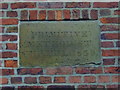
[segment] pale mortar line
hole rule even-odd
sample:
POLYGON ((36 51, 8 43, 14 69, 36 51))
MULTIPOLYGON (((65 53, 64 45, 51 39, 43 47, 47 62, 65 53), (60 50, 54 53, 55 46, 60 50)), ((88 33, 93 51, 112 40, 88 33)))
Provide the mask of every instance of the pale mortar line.
POLYGON ((106 33, 120 33, 120 31, 101 31, 101 34, 106 33))
POLYGON ((114 48, 100 48, 103 50, 118 50, 118 48, 116 47, 112 47, 114 48))

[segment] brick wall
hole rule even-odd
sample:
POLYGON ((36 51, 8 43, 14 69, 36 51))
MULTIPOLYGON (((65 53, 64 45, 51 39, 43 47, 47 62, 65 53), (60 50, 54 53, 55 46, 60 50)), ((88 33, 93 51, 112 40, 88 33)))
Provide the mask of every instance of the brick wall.
POLYGON ((118 15, 120 15, 120 10, 118 10, 118 2, 64 2, 66 3, 59 2, 55 3, 51 2, 47 3, 37 2, 21 2, 15 3, 9 2, 7 3, 0 3, 0 15, 2 23, 0 23, 0 68, 1 66, 0 72, 1 70, 0 78, 1 88, 2 86, 4 90, 5 89, 9 88, 9 90, 13 90, 15 88, 19 88, 19 90, 21 90, 25 88, 42 88, 48 88, 48 90, 53 90, 50 88, 71 88, 71 90, 74 90, 74 88, 80 88, 77 90, 81 90, 81 88, 118 88, 118 82, 120 82, 118 79, 118 74, 120 71, 119 67, 120 59, 118 58, 120 49, 118 51, 118 47, 120 47, 120 40, 119 42, 118 38, 120 35, 118 32, 118 23, 120 23, 118 19, 118 15), (59 20, 57 21, 64 20, 95 20, 99 21, 99 24, 101 32, 101 54, 102 56, 101 63, 97 65, 96 64, 86 65, 71 66, 57 67, 44 68, 36 67, 35 68, 29 67, 25 68, 20 66, 19 62, 18 47, 19 43, 18 34, 19 36, 18 29, 19 23, 22 21, 36 21, 55 20, 59 20))

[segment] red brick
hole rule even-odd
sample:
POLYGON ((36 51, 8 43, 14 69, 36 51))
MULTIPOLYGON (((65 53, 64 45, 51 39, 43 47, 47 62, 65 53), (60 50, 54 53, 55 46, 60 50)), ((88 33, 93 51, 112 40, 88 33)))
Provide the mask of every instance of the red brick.
POLYGON ((55 11, 51 10, 50 10, 47 12, 48 16, 48 20, 55 20, 55 11))
POLYGON ((37 82, 37 78, 35 77, 25 77, 24 82, 26 84, 36 84, 37 82))
POLYGON ((104 18, 100 18, 101 23, 105 24, 109 23, 113 23, 117 24, 120 23, 119 18, 120 20, 120 18, 116 17, 108 17, 104 18))
POLYGON ((107 87, 107 90, 118 90, 120 87, 120 85, 116 84, 112 84, 114 85, 109 85, 105 86, 107 87))
POLYGON ((65 83, 66 82, 66 78, 64 77, 54 77, 54 83, 65 83))
POLYGON ((4 11, 0 11, 0 17, 4 17, 5 16, 5 12, 4 11))
POLYGON ((62 14, 63 14, 62 10, 56 10, 56 20, 62 20, 62 14))
POLYGON ((18 90, 44 90, 44 87, 42 86, 18 86, 18 90))
POLYGON ((101 42, 101 47, 105 48, 109 48, 114 47, 114 43, 109 41, 110 42, 101 42))
POLYGON ((16 87, 10 86, 2 86, 2 90, 14 90, 15 88, 16 87))
POLYGON ((22 78, 20 77, 11 77, 11 83, 14 84, 21 84, 22 82, 22 78))
POLYGON ((80 10, 76 9, 75 9, 73 10, 72 11, 72 19, 79 19, 80 17, 80 10))
MULTIPOLYGON (((2 25, 14 25, 18 24, 18 19, 0 19, 1 22, 2 20, 2 25)), ((1 23, 0 22, 0 24, 1 24, 1 23)))
POLYGON ((103 65, 114 65, 115 63, 115 59, 103 59, 103 65))
POLYGON ((17 50, 17 43, 7 43, 6 45, 6 49, 11 50, 17 50))
POLYGON ((17 3, 13 3, 11 4, 11 8, 14 9, 27 8, 35 8, 36 7, 36 3, 28 2, 21 2, 17 3))
POLYGON ((14 70, 12 69, 2 69, 2 73, 1 71, 2 75, 14 75, 14 70))
POLYGON ((115 83, 115 82, 118 83, 120 82, 119 79, 120 76, 119 75, 116 75, 112 76, 112 82, 115 83))
POLYGON ((75 70, 76 73, 79 74, 99 74, 103 73, 102 67, 77 67, 75 70))
POLYGON ((118 31, 119 29, 118 25, 103 25, 99 27, 102 29, 100 30, 105 31, 118 31))
POLYGON ((41 2, 43 3, 39 3, 38 6, 40 8, 46 8, 44 9, 49 8, 63 8, 64 6, 65 5, 61 2, 41 2))
POLYGON ((21 13, 21 20, 28 20, 28 11, 26 10, 22 10, 21 13))
POLYGON ((84 83, 95 83, 96 81, 96 77, 94 76, 84 76, 84 83))
POLYGON ((16 60, 5 60, 4 64, 5 62, 5 67, 18 67, 18 61, 16 60))
POLYGON ((89 19, 88 12, 88 10, 82 10, 82 18, 85 19, 89 19))
POLYGON ((43 72, 42 68, 21 68, 17 70, 18 74, 21 75, 28 75, 26 74, 34 75, 38 75, 43 74, 43 72))
POLYGON ((100 89, 104 89, 106 87, 103 85, 79 85, 78 88, 78 90, 92 90, 95 89, 93 90, 100 89))
POLYGON ((120 68, 118 67, 105 67, 104 70, 105 73, 109 73, 116 74, 120 73, 120 68))
POLYGON ((116 43, 116 47, 120 47, 120 41, 117 41, 116 43))
POLYGON ((30 13, 29 19, 32 20, 37 20, 37 14, 38 16, 37 12, 39 11, 35 10, 31 10, 29 11, 30 13))
POLYGON ((41 10, 39 13, 39 20, 46 20, 46 10, 41 10))
POLYGON ((18 15, 16 11, 8 11, 7 13, 7 17, 17 17, 18 15))
POLYGON ((18 31, 18 27, 8 27, 6 31, 6 33, 17 33, 18 31))
POLYGON ((69 79, 69 83, 81 83, 82 82, 81 77, 82 76, 70 76, 69 79))
POLYGON ((115 10, 114 13, 114 15, 120 15, 120 10, 115 10))
POLYGON ((94 8, 118 8, 118 2, 94 2, 93 5, 94 8))
POLYGON ((119 50, 102 50, 102 56, 119 56, 119 53, 118 55, 119 50))
POLYGON ((0 35, 0 41, 17 41, 17 35, 0 35))
POLYGON ((100 16, 107 16, 111 15, 111 11, 108 9, 101 9, 100 12, 100 16))
POLYGON ((110 40, 119 39, 120 35, 120 33, 103 33, 102 35, 102 39, 104 39, 107 40, 105 39, 110 40))
POLYGON ((0 78, 0 84, 8 84, 8 79, 6 78, 0 78))
POLYGON ((10 58, 17 57, 17 53, 13 52, 2 52, 1 56, 2 54, 2 58, 10 58))
POLYGON ((7 9, 8 8, 8 4, 6 3, 0 3, 0 9, 7 9))
POLYGON ((90 13, 91 19, 98 19, 98 10, 91 10, 90 13))
POLYGON ((101 75, 103 76, 98 76, 98 83, 109 83, 110 81, 110 76, 105 76, 101 75))
POLYGON ((65 66, 67 67, 54 68, 47 68, 46 70, 46 74, 51 75, 66 75, 74 73, 73 72, 72 67, 69 67, 65 66))
POLYGON ((45 84, 52 83, 52 78, 50 78, 52 77, 42 76, 38 79, 40 80, 40 84, 45 84))
POLYGON ((64 19, 70 19, 71 18, 71 14, 70 10, 63 10, 63 15, 64 19))
POLYGON ((88 2, 67 2, 66 4, 66 8, 89 8, 90 7, 90 3, 88 2))
POLYGON ((47 90, 75 90, 75 86, 71 85, 51 85, 47 87, 47 90))
POLYGON ((4 29, 6 29, 4 27, 0 27, 0 33, 4 33, 4 29))

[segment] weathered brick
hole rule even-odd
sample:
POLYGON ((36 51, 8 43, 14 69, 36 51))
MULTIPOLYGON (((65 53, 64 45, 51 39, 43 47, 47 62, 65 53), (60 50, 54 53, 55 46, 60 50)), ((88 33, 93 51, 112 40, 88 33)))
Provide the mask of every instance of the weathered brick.
POLYGON ((111 15, 111 11, 108 9, 101 9, 100 12, 100 16, 106 16, 111 15))
POLYGON ((39 15, 39 20, 46 20, 46 10, 40 10, 39 15))
POLYGON ((120 47, 120 41, 117 41, 116 43, 116 47, 120 47))
POLYGON ((75 87, 70 85, 51 85, 47 87, 47 90, 75 90, 75 87))
POLYGON ((17 50, 17 43, 6 43, 6 49, 9 50, 17 50))
POLYGON ((51 75, 66 75, 74 73, 73 72, 73 71, 72 67, 68 67, 66 66, 67 67, 54 68, 47 68, 46 70, 46 74, 51 75))
POLYGON ((118 55, 119 50, 102 50, 102 56, 119 56, 119 53, 118 55))
POLYGON ((17 33, 18 31, 18 27, 8 27, 6 31, 8 33, 17 33))
POLYGON ((2 21, 2 23, 0 23, 0 24, 5 25, 14 25, 18 24, 18 19, 0 19, 0 21, 2 21))
POLYGON ((18 61, 16 60, 5 60, 4 63, 5 63, 5 67, 18 67, 18 61))
POLYGON ((120 33, 104 33, 102 34, 101 35, 101 39, 106 40, 106 39, 109 40, 119 39, 120 35, 120 33))
POLYGON ((17 35, 0 35, 0 41, 17 41, 17 35))
POLYGON ((14 69, 4 69, 0 70, 3 71, 1 73, 3 74, 0 74, 1 75, 14 75, 14 69))
POLYGON ((54 77, 54 83, 65 83, 66 82, 66 78, 64 77, 54 77))
POLYGON ((96 83, 96 77, 94 76, 84 76, 84 83, 96 83))
POLYGON ((76 9, 75 9, 73 10, 72 11, 72 19, 79 19, 80 17, 80 10, 76 9))
POLYGON ((50 77, 44 76, 40 76, 39 81, 40 79, 40 84, 45 84, 52 83, 52 78, 50 77))
POLYGON ((100 18, 101 23, 105 24, 109 23, 113 23, 117 24, 120 23, 119 18, 120 20, 120 18, 116 17, 108 17, 104 18, 100 18))
POLYGON ((24 82, 24 83, 29 84, 36 84, 37 82, 37 78, 35 77, 25 77, 24 82))
POLYGON ((18 90, 44 90, 44 87, 42 86, 18 86, 18 90))
POLYGON ((90 7, 90 3, 88 2, 67 2, 65 7, 68 8, 89 8, 90 7))
POLYGON ((102 67, 77 67, 75 70, 76 73, 79 74, 99 74, 103 73, 102 67))
POLYGON ((30 13, 29 20, 37 20, 38 11, 36 10, 30 10, 29 13, 30 13))
POLYGON ((13 52, 4 52, 0 53, 2 56, 0 56, 0 57, 5 58, 10 58, 17 57, 17 53, 13 52))
POLYGON ((69 83, 81 83, 82 82, 81 77, 82 76, 70 76, 69 79, 69 83))
POLYGON ((0 67, 4 66, 2 65, 3 63, 2 59, 1 61, 0 59, 0 67))
POLYGON ((6 29, 4 27, 0 27, 0 33, 4 33, 4 29, 6 29))
POLYGON ((119 79, 120 75, 115 75, 113 77, 112 75, 112 80, 113 84, 114 82, 119 83, 120 82, 119 79))
POLYGON ((5 12, 4 11, 0 11, 0 17, 4 17, 5 16, 5 12))
POLYGON ((106 76, 100 75, 102 76, 98 76, 98 83, 109 83, 110 81, 110 76, 106 76))
POLYGON ((104 89, 105 87, 105 85, 79 85, 78 88, 78 90, 92 90, 95 89, 93 90, 100 89, 104 89))
POLYGON ((11 86, 4 86, 3 85, 2 90, 15 90, 15 87, 11 86))
POLYGON ((21 68, 17 70, 18 74, 21 75, 28 75, 26 74, 34 75, 38 75, 43 74, 43 72, 42 68, 21 68))
POLYGON ((120 67, 104 67, 104 72, 107 73, 117 74, 120 73, 120 67))
POLYGON ((118 25, 103 25, 99 27, 102 29, 100 30, 105 31, 118 31, 119 29, 118 25))
POLYGON ((92 10, 91 9, 90 14, 91 19, 98 19, 98 10, 92 10))
POLYGON ((0 9, 7 9, 8 7, 8 3, 0 3, 0 9))
POLYGON ((120 10, 115 10, 114 13, 114 15, 120 15, 120 10))
POLYGON ((82 18, 85 19, 89 19, 88 12, 88 10, 82 10, 82 18))
POLYGON ((94 2, 93 5, 94 8, 118 8, 118 2, 94 2))
POLYGON ((120 85, 116 84, 111 84, 113 85, 106 85, 107 90, 118 90, 120 87, 120 85))
POLYGON ((70 10, 63 10, 63 18, 66 19, 70 19, 71 18, 71 14, 70 10))
POLYGON ((101 47, 105 48, 109 48, 114 47, 114 43, 109 41, 110 42, 101 42, 101 47))
POLYGON ((8 11, 7 13, 7 17, 17 17, 18 15, 16 11, 8 11))
POLYGON ((11 4, 11 8, 14 9, 27 8, 35 8, 36 7, 36 3, 28 2, 21 2, 17 3, 13 3, 11 4))
POLYGON ((54 10, 50 10, 47 12, 48 16, 48 20, 55 20, 55 11, 54 10))
POLYGON ((114 58, 112 59, 103 59, 103 65, 114 65, 115 63, 115 59, 114 58))
POLYGON ((62 10, 56 10, 56 20, 62 20, 62 16, 63 14, 62 10))
POLYGON ((40 8, 46 8, 44 9, 49 8, 63 8, 64 6, 65 5, 61 2, 41 2, 43 3, 39 3, 38 6, 40 8))
POLYGON ((0 43, 0 50, 4 50, 6 48, 4 46, 6 45, 2 43, 0 43))
POLYGON ((0 84, 8 84, 8 78, 0 78, 0 84))
POLYGON ((21 13, 21 20, 28 20, 28 11, 26 10, 22 10, 21 13))
POLYGON ((20 77, 11 77, 11 83, 14 84, 21 84, 22 82, 22 78, 20 77))

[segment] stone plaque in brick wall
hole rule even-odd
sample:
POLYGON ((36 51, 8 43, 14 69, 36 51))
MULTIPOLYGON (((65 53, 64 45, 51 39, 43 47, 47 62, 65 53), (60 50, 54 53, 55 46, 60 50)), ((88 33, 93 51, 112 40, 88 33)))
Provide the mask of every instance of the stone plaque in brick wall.
POLYGON ((21 22, 20 25, 20 37, 19 35, 20 40, 19 49, 20 65, 23 66, 35 66, 46 67, 70 65, 72 66, 77 65, 83 64, 96 63, 100 62, 100 30, 97 22, 95 21, 40 21, 36 22, 21 22))

